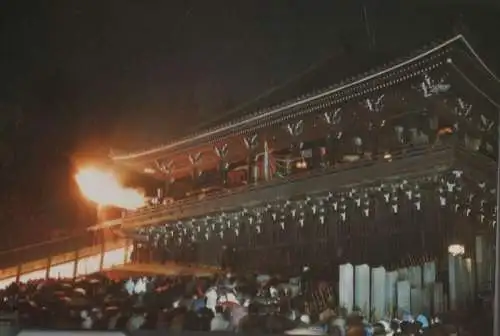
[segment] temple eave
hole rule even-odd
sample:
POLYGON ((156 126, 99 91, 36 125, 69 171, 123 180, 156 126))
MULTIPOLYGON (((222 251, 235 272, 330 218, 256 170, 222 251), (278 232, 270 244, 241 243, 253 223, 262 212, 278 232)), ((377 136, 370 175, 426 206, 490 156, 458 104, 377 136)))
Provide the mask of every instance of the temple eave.
POLYGON ((416 66, 421 62, 418 67, 432 69, 442 65, 446 62, 445 54, 450 51, 450 47, 459 41, 465 40, 462 35, 458 35, 433 48, 421 52, 412 58, 391 65, 354 78, 319 93, 315 93, 284 103, 277 107, 253 114, 226 124, 173 142, 169 144, 133 153, 120 155, 111 155, 111 159, 118 163, 153 160, 166 155, 170 155, 179 150, 184 151, 200 144, 212 141, 217 138, 226 137, 231 134, 240 133, 255 127, 254 123, 267 124, 274 122, 269 118, 281 117, 284 112, 330 96, 343 97, 340 101, 346 101, 358 95, 352 93, 362 86, 361 92, 365 93, 372 90, 367 90, 366 86, 374 85, 374 81, 388 82, 381 86, 379 82, 376 86, 385 87, 390 83, 394 83, 411 78, 416 66))

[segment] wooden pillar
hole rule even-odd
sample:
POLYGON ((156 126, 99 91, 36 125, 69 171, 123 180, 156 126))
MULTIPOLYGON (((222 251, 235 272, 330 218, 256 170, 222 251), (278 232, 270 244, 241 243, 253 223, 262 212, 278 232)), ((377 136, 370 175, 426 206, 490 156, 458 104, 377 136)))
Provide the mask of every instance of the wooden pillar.
POLYGON ((101 250, 100 257, 99 270, 102 271, 103 269, 103 265, 104 255, 106 251, 105 247, 104 230, 100 230, 101 239, 100 246, 100 252, 101 250))
POLYGON ((125 239, 124 253, 123 260, 123 264, 127 264, 127 258, 129 254, 130 246, 130 239, 125 239))
POLYGON ((75 250, 75 263, 73 273, 73 279, 75 279, 77 277, 78 273, 79 254, 79 250, 77 250, 79 249, 75 250))
POLYGON ((21 268, 22 264, 18 264, 17 266, 16 275, 16 283, 18 283, 20 278, 21 272, 21 268))
POLYGON ((52 260, 52 256, 49 256, 47 259, 47 265, 45 278, 48 279, 50 276, 50 271, 52 260))

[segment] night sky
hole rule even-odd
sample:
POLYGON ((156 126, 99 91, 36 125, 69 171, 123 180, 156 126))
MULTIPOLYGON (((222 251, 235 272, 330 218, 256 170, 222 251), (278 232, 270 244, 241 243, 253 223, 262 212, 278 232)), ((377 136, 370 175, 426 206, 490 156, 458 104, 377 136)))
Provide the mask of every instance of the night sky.
MULTIPOLYGON (((362 1, 258 1, 254 0, 228 1, 132 1, 128 0, 102 1, 25 1, 0 1, 0 110, 0 234, 11 243, 0 241, 3 248, 35 241, 53 230, 81 228, 93 222, 93 209, 80 198, 72 179, 76 164, 105 156, 110 148, 137 149, 188 133, 226 116, 227 112, 273 88, 279 87, 279 98, 301 91, 304 78, 295 76, 314 66, 308 74, 319 75, 333 85, 347 75, 354 75, 369 63, 381 64, 434 41, 451 36, 454 32, 465 31, 475 47, 497 73, 500 65, 499 8, 492 5, 438 5, 404 6, 408 1, 367 1, 368 25, 363 16, 362 1)), ((230 114, 235 116, 260 106, 258 101, 230 114)))

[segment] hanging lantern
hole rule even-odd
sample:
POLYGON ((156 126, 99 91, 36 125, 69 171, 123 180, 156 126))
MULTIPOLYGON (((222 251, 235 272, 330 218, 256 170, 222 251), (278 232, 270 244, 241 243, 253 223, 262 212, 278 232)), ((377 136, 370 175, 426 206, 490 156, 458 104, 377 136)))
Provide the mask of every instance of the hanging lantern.
POLYGON ((405 191, 405 195, 407 196, 408 200, 412 200, 413 192, 411 189, 409 189, 405 191))
POLYGON ((325 219, 326 215, 325 214, 326 212, 324 207, 321 207, 319 210, 319 215, 320 213, 319 219, 321 224, 324 224, 325 223, 325 219))
POLYGON ((301 227, 305 226, 304 225, 305 219, 305 214, 306 213, 302 212, 300 214, 299 222, 301 227))
POLYGON ((321 224, 324 224, 325 222, 325 216, 324 215, 320 215, 319 218, 321 224))
POLYGON ((405 127, 397 125, 399 126, 395 126, 394 129, 396 136, 397 141, 401 144, 405 143, 404 142, 404 135, 403 137, 404 132, 404 128, 405 127))
POLYGON ((346 220, 346 212, 342 212, 338 215, 340 215, 340 218, 342 222, 345 222, 346 220))
POLYGON ((448 252, 453 256, 461 256, 465 254, 465 248, 463 245, 459 244, 453 244, 448 247, 448 252))
POLYGON ((353 143, 355 150, 356 153, 360 153, 363 145, 363 139, 362 141, 361 137, 354 137, 353 139, 353 143))
POLYGON ((463 171, 459 170, 453 170, 452 173, 455 177, 456 179, 460 179, 462 177, 463 173, 463 171))
POLYGON ((417 210, 420 211, 421 209, 421 196, 420 192, 416 192, 418 193, 415 193, 414 198, 414 204, 417 210))
POLYGON ((454 191, 456 185, 457 184, 452 182, 446 181, 446 184, 447 190, 450 194, 451 193, 454 191))
POLYGON ((365 199, 363 203, 364 208, 363 209, 363 213, 365 217, 369 217, 370 211, 370 200, 369 200, 367 195, 365 195, 365 199))
POLYGON ((399 200, 397 196, 393 196, 392 199, 392 206, 391 204, 392 212, 395 214, 397 214, 399 210, 399 206, 398 202, 399 200))
POLYGON ((470 216, 471 212, 471 210, 468 206, 465 210, 465 214, 466 216, 470 216))

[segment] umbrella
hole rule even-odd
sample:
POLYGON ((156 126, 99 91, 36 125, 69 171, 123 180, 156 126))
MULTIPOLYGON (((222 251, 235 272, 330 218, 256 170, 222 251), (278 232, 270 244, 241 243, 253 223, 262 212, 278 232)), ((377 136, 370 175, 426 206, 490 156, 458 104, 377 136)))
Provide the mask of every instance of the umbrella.
POLYGON ((230 308, 238 306, 240 306, 240 304, 235 302, 229 301, 222 301, 224 302, 219 302, 218 305, 224 308, 230 308))
POLYGON ((413 322, 414 320, 414 319, 410 312, 408 311, 403 311, 403 314, 402 321, 407 322, 413 322))
POLYGON ((86 290, 82 288, 75 288, 74 291, 76 293, 83 294, 81 295, 86 295, 86 290))
POLYGON ((258 275, 256 279, 258 283, 264 283, 268 282, 271 278, 270 276, 266 274, 261 274, 263 275, 258 275))
POLYGON ((68 303, 72 306, 85 306, 89 304, 89 300, 83 297, 72 297, 68 303))
POLYGON ((108 303, 112 302, 116 300, 116 298, 111 295, 106 295, 103 301, 106 303, 108 303))
POLYGON ((299 327, 295 329, 285 331, 286 336, 287 335, 326 335, 326 334, 323 328, 310 326, 312 327, 299 327))
POLYGON ((424 315, 421 314, 417 316, 416 321, 420 323, 423 329, 424 328, 428 328, 430 324, 428 320, 424 315))

